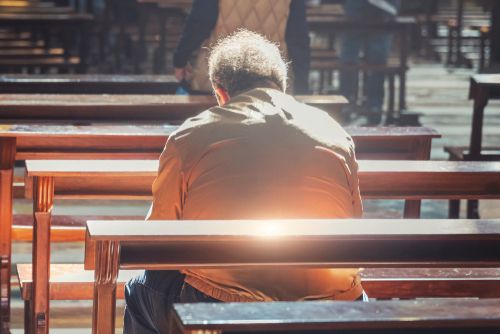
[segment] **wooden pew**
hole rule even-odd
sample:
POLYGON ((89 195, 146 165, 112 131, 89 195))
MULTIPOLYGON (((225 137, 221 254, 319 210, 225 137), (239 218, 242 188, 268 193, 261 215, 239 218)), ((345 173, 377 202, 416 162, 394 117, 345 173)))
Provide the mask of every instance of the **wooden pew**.
MULTIPOLYGON (((500 163, 452 162, 428 161, 361 161, 359 173, 361 194, 365 198, 379 199, 383 198, 394 199, 427 199, 474 198, 491 199, 500 197, 500 163)), ((47 191, 58 198, 75 199, 87 198, 110 199, 140 199, 149 200, 151 196, 151 185, 157 174, 158 160, 134 161, 81 161, 43 161, 39 161, 27 161, 27 178, 51 178, 49 185, 55 184, 47 191)), ((74 240, 83 240, 84 219, 71 221, 71 217, 65 217, 52 224, 52 237, 62 241, 66 237, 74 240)), ((28 230, 29 218, 27 223, 13 226, 13 233, 20 236, 27 241, 31 240, 31 235, 28 230)), ((26 197, 31 197, 34 185, 28 181, 26 197)))
MULTIPOLYGON (((333 267, 337 268, 362 267, 394 267, 457 266, 499 267, 500 253, 490 251, 500 247, 500 221, 453 220, 417 221, 351 220, 345 221, 287 221, 283 222, 269 221, 186 221, 181 224, 177 221, 167 222, 87 222, 87 243, 96 242, 93 333, 114 333, 116 281, 120 269, 137 269, 174 270, 192 268, 274 268, 278 265, 289 267, 333 267)), ((48 286, 44 294, 48 296, 48 286)))
MULTIPOLYGON (((36 293, 43 297, 34 297, 40 305, 44 304, 48 305, 49 294, 42 293, 49 290, 50 256, 50 237, 51 215, 55 196, 59 195, 64 198, 103 198, 150 198, 151 185, 157 174, 158 161, 81 161, 56 160, 54 161, 27 161, 27 175, 34 178, 33 196, 34 218, 34 244, 33 249, 34 269, 32 274, 36 293), (55 192, 64 179, 71 180, 68 191, 55 192), (37 289, 36 282, 42 282, 37 289)), ((422 199, 427 198, 500 198, 500 163, 493 162, 489 164, 470 162, 408 161, 359 161, 360 193, 366 198, 422 199)), ((92 248, 87 244, 87 254, 92 253, 92 248)), ((33 322, 34 313, 26 316, 33 322)))
MULTIPOLYGON (((500 161, 500 154, 498 154, 500 147, 497 146, 483 149, 482 145, 484 112, 490 100, 496 100, 500 99, 500 74, 479 74, 471 77, 469 91, 469 99, 473 100, 472 126, 471 131, 470 144, 468 148, 454 146, 444 147, 450 156, 450 160, 489 161, 500 161)), ((467 204, 467 217, 472 218, 479 217, 477 201, 469 201, 467 204)), ((450 218, 458 217, 459 213, 460 203, 453 200, 450 204, 450 218)))
MULTIPOLYGON (((2 265, 0 269, 0 297, 3 317, 2 321, 8 327, 9 320, 10 280, 10 268, 13 216, 12 212, 13 184, 13 167, 16 160, 39 159, 157 159, 163 149, 168 135, 177 128, 167 123, 141 123, 141 125, 85 122, 81 123, 61 122, 57 123, 29 122, 25 120, 19 123, 12 122, 0 123, 0 196, 0 255, 2 265)), ((434 130, 426 128, 353 128, 346 129, 354 137, 358 158, 370 159, 374 158, 393 159, 429 159, 432 139, 440 137, 434 130)), ((406 213, 410 216, 418 216, 419 206, 407 205, 406 213)))
MULTIPOLYGON (((442 161, 404 161, 360 160, 358 171, 361 195, 366 199, 479 199, 500 199, 500 162, 464 162, 442 161)), ((28 160, 26 163, 27 177, 34 178, 34 188, 41 187, 60 198, 109 198, 150 199, 152 182, 157 175, 158 160, 138 160, 134 161, 116 160, 28 160), (47 185, 40 184, 41 180, 50 179, 47 185)))
POLYGON ((21 29, 42 30, 47 29, 68 32, 75 32, 75 36, 79 36, 78 56, 71 56, 67 54, 63 57, 58 58, 50 57, 40 57, 32 59, 27 59, 22 62, 15 58, 4 58, 0 59, 0 68, 4 73, 10 71, 26 68, 30 69, 39 68, 43 70, 50 68, 59 68, 64 69, 77 68, 81 71, 85 70, 87 64, 88 44, 88 39, 87 26, 93 19, 92 15, 79 13, 16 13, 0 12, 0 27, 12 29, 21 29))
MULTIPOLYGON (((119 122, 139 121, 143 120, 182 121, 218 104, 213 96, 151 95, 110 95, 106 94, 96 95, 88 94, 82 95, 66 94, 62 95, 46 94, 0 94, 0 119, 15 119, 46 120, 50 119, 79 121, 86 120, 105 120, 119 122)), ((342 107, 348 104, 347 99, 342 96, 334 95, 315 96, 311 95, 300 95, 296 97, 299 101, 326 111, 332 115, 339 117, 342 107)))
POLYGON ((421 301, 379 301, 366 303, 358 302, 295 302, 207 304, 209 303, 177 304, 173 307, 170 333, 175 334, 204 333, 248 333, 252 332, 279 333, 290 330, 297 334, 314 333, 376 334, 417 333, 421 334, 448 333, 458 334, 479 333, 497 333, 500 329, 500 299, 494 300, 429 300, 421 301))
POLYGON ((179 85, 174 76, 170 75, 108 75, 104 74, 94 75, 89 74, 71 75, 57 74, 59 75, 32 75, 14 74, 12 75, 0 75, 0 93, 31 94, 136 94, 174 94, 179 85))

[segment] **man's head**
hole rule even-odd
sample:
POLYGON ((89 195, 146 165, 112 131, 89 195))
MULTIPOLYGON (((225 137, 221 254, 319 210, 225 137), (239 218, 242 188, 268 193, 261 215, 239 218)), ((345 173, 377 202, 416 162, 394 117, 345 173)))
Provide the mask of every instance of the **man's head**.
POLYGON ((277 46, 259 34, 245 30, 240 30, 232 34, 219 40, 211 50, 208 62, 209 64, 209 76, 218 100, 221 105, 225 104, 230 96, 234 96, 242 92, 253 88, 264 87, 276 88, 285 91, 287 80, 287 64, 283 59, 277 46))

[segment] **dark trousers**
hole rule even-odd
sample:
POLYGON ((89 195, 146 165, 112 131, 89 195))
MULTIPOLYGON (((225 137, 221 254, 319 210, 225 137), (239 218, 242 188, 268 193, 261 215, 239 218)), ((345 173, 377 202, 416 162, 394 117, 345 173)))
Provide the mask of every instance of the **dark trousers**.
POLYGON ((145 271, 143 274, 129 281, 125 287, 125 294, 126 306, 124 320, 124 334, 133 334, 168 333, 171 307, 174 303, 213 302, 220 302, 195 289, 184 282, 184 275, 177 271, 145 271))
MULTIPOLYGON (((361 53, 363 50, 366 63, 374 65, 382 65, 386 64, 390 53, 392 42, 392 34, 384 31, 348 30, 341 34, 341 50, 340 59, 343 64, 358 64, 361 53)), ((366 73, 364 92, 366 95, 363 104, 367 109, 377 112, 381 112, 384 101, 384 88, 385 74, 378 71, 374 71, 366 73)), ((387 14, 368 3, 368 1, 352 0, 347 0, 343 3, 346 16, 353 20, 357 20, 361 22, 368 20, 379 20, 381 21, 391 19, 390 15, 387 14)), ((358 89, 358 71, 344 70, 340 72, 340 92, 351 101, 355 101, 358 89)))
MULTIPOLYGON (((171 307, 174 303, 212 302, 221 302, 202 293, 184 282, 184 275, 177 271, 145 271, 143 274, 129 281, 125 287, 125 294, 126 306, 124 320, 124 334, 136 334, 169 333, 169 326, 171 307)), ((358 300, 368 301, 367 297, 364 293, 358 300)))

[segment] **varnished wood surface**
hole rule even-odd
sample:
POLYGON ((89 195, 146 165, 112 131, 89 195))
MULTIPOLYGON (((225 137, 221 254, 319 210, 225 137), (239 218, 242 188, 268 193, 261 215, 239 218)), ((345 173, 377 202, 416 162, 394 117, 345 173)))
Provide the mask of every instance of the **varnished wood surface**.
POLYGON ((500 74, 476 74, 471 77, 469 97, 471 99, 475 99, 482 100, 483 98, 492 99, 500 99, 500 74))
MULTIPOLYGON (((500 269, 496 268, 366 268, 361 272, 362 284, 364 289, 371 298, 407 298, 436 297, 471 297, 494 298, 500 297, 500 269)), ((50 271, 50 300, 91 300, 93 296, 94 271, 84 270, 84 264, 51 264, 50 271)), ((23 300, 31 299, 32 268, 31 264, 18 264, 17 269, 23 300)), ((123 291, 124 285, 129 279, 138 275, 143 271, 121 271, 118 279, 117 298, 123 299, 123 291)))
MULTIPOLYGON (((143 95, 93 95, 89 94, 81 95, 67 94, 63 95, 45 94, 1 94, 0 99, 0 119, 43 119, 96 120, 100 119, 117 121, 142 120, 183 120, 218 104, 213 96, 143 95)), ((336 113, 340 112, 341 107, 347 105, 348 101, 343 96, 331 95, 321 96, 304 95, 296 97, 299 101, 322 109, 328 112, 336 113)))
POLYGON ((53 7, 55 6, 54 2, 50 1, 39 1, 19 0, 0 0, 0 7, 5 6, 12 6, 25 7, 29 6, 46 7, 53 7))
MULTIPOLYGON (((89 221, 86 226, 90 240, 108 240, 142 242, 185 242, 189 243, 206 241, 213 242, 238 239, 247 241, 256 239, 270 242, 275 242, 296 237, 300 239, 335 240, 382 240, 399 239, 444 240, 462 239, 492 240, 500 243, 500 220, 477 220, 457 219, 453 220, 441 219, 428 220, 422 219, 341 219, 323 220, 294 219, 290 220, 212 220, 206 221, 202 220, 164 221, 89 221)), ((500 253, 493 256, 500 257, 500 253)))
MULTIPOLYGON (((83 264, 51 264, 50 269, 50 291, 49 295, 50 300, 90 300, 93 298, 94 272, 84 270, 83 264)), ((17 269, 18 277, 21 289, 22 297, 25 301, 31 299, 32 277, 32 264, 18 264, 17 269)), ((118 279, 120 283, 121 288, 117 290, 118 293, 117 298, 124 299, 124 284, 130 279, 142 273, 142 271, 122 271, 118 279)))
MULTIPOLYGON (((424 161, 395 161, 359 160, 359 168, 360 190, 363 198, 422 199, 445 199, 500 198, 500 162, 424 161)), ((44 176, 56 177, 56 196, 63 198, 151 198, 151 186, 157 174, 158 166, 158 160, 27 160, 27 177, 44 176)))
POLYGON ((90 14, 78 13, 5 13, 0 10, 0 26, 11 24, 22 24, 22 23, 31 25, 48 24, 72 24, 80 22, 90 21, 94 18, 90 14))
POLYGON ((471 297, 486 298, 500 298, 500 269, 496 268, 366 268, 361 272, 362 284, 364 289, 370 297, 380 299, 403 298, 401 299, 428 298, 471 297))
MULTIPOLYGON (((80 122, 60 121, 40 122, 12 121, 0 123, 0 137, 17 137, 17 160, 36 159, 157 159, 162 151, 168 137, 179 126, 164 122, 134 122, 130 124, 86 121, 80 122)), ((430 154, 431 140, 441 136, 435 131, 428 128, 375 128, 347 127, 346 131, 351 134, 356 145, 356 154, 359 159, 411 159, 427 160, 430 154)))
POLYGON ((174 304, 174 316, 185 330, 199 330, 246 331, 313 330, 365 330, 370 333, 400 333, 406 329, 418 329, 418 333, 469 333, 477 331, 477 333, 493 333, 500 330, 500 300, 462 300, 431 300, 409 301, 375 301, 367 303, 337 302, 312 302, 246 303, 212 304, 206 303, 174 304), (449 332, 445 329, 454 329, 449 332))
POLYGON ((0 75, 0 93, 29 94, 37 93, 42 94, 174 94, 179 84, 173 75, 117 75, 95 74, 82 74, 78 75, 68 74, 50 74, 36 75, 14 74, 0 75))
MULTIPOLYGON (((173 131, 177 129, 178 125, 172 125, 167 122, 160 124, 157 122, 135 122, 129 125, 118 124, 111 122, 75 122, 61 121, 57 122, 25 121, 12 121, 8 122, 0 122, 0 136, 5 137, 39 137, 40 140, 42 136, 85 135, 107 135, 111 136, 122 135, 140 135, 147 134, 150 136, 161 136, 166 140, 166 129, 173 131)), ((424 127, 353 127, 344 128, 352 137, 361 138, 375 138, 398 139, 403 137, 412 139, 421 138, 430 139, 442 137, 438 132, 430 128, 424 127)))
POLYGON ((96 175, 104 177, 123 176, 132 176, 136 177, 153 176, 157 175, 158 165, 158 160, 76 160, 29 160, 25 162, 28 177, 39 176, 57 176, 68 177, 86 175, 96 175))
POLYGON ((39 6, 43 3, 39 3, 28 6, 0 6, 0 12, 4 13, 25 14, 58 14, 71 13, 75 11, 73 7, 67 6, 39 6))
MULTIPOLYGON (((51 217, 51 243, 58 242, 83 242, 85 239, 85 229, 87 220, 119 220, 130 219, 135 220, 145 218, 142 216, 117 216, 73 215, 55 215, 51 217)), ((33 215, 17 214, 13 216, 12 236, 12 240, 28 242, 32 242, 33 234, 33 215)))
MULTIPOLYGON (((239 268, 288 266, 311 267, 334 267, 339 268, 364 267, 498 267, 500 263, 500 254, 490 250, 500 247, 500 224, 498 220, 323 220, 248 221, 162 221, 148 222, 140 221, 87 222, 87 244, 97 241, 116 242, 120 244, 120 268, 125 269, 143 269, 162 270, 192 268, 239 268)), ((86 252, 86 269, 93 269, 89 259, 93 252, 86 252)))

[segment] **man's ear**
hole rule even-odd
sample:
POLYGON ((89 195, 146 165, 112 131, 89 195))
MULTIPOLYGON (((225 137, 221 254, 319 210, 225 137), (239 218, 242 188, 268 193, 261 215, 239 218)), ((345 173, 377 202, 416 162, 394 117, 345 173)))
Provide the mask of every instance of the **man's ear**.
POLYGON ((230 97, 227 91, 223 88, 219 86, 213 86, 214 90, 219 106, 223 106, 224 105, 229 101, 230 97))

